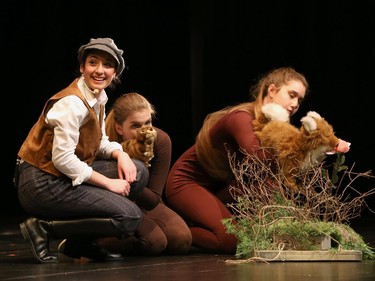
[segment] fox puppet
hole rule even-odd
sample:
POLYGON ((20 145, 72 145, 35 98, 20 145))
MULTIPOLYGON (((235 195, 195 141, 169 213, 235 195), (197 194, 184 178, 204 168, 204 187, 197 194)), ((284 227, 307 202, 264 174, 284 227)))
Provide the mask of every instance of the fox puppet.
POLYGON ((289 114, 284 108, 277 104, 273 103, 269 103, 262 107, 262 122, 254 122, 255 133, 259 139, 262 147, 276 156, 280 168, 282 173, 285 177, 284 184, 296 191, 300 189, 297 184, 296 177, 299 173, 306 171, 313 165, 319 164, 325 159, 326 155, 337 153, 345 153, 349 151, 350 143, 340 139, 336 136, 332 126, 315 111, 310 111, 300 120, 302 124, 299 129, 289 122, 289 114))

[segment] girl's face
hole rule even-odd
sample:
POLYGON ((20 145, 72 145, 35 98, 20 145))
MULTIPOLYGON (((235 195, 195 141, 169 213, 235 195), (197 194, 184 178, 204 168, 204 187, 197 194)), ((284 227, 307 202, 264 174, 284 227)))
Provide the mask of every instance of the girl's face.
POLYGON ((305 86, 300 81, 292 80, 281 86, 278 90, 274 84, 270 84, 268 91, 269 101, 280 105, 285 108, 288 112, 290 116, 294 114, 298 109, 305 96, 306 90, 305 86))
POLYGON ((145 109, 140 111, 134 112, 128 116, 128 118, 121 124, 115 124, 116 130, 118 134, 122 136, 122 141, 123 141, 136 138, 136 129, 141 127, 144 125, 151 125, 152 123, 152 117, 150 111, 147 109, 145 109))
POLYGON ((106 52, 98 50, 92 50, 85 59, 85 63, 80 65, 80 71, 83 75, 85 80, 86 85, 92 90, 98 89, 98 94, 109 85, 115 77, 116 73, 116 64, 115 60, 111 55, 106 52))

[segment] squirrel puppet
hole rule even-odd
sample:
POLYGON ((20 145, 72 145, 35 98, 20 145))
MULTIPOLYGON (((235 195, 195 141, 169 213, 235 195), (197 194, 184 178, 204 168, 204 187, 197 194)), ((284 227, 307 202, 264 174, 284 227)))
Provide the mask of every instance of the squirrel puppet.
POLYGON ((144 125, 136 130, 136 138, 127 140, 121 143, 124 151, 127 152, 130 157, 136 159, 143 161, 147 168, 151 166, 150 162, 154 156, 154 143, 158 134, 152 125, 144 125))

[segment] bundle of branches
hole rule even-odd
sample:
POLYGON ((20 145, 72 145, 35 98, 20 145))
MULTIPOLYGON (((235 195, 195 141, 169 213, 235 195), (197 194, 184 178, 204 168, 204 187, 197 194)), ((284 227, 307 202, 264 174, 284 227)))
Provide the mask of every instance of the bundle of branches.
POLYGON ((228 205, 234 212, 233 218, 222 220, 228 232, 236 235, 239 241, 236 256, 249 258, 253 256, 256 250, 274 250, 283 249, 285 245, 274 237, 278 236, 289 237, 300 243, 289 243, 289 247, 298 250, 314 250, 314 245, 309 242, 312 236, 330 236, 335 243, 332 250, 361 250, 365 259, 375 259, 373 249, 364 242, 361 236, 348 225, 349 221, 361 215, 362 211, 366 208, 373 212, 366 202, 367 197, 375 193, 375 188, 364 191, 354 187, 355 183, 361 178, 370 179, 374 178, 370 171, 360 173, 354 172, 354 164, 350 169, 344 165, 345 157, 341 154, 337 154, 336 162, 328 166, 326 162, 310 166, 308 170, 296 175, 300 188, 298 191, 292 190, 284 185, 285 179, 276 160, 271 163, 266 162, 255 155, 250 155, 243 151, 243 156, 237 160, 235 155, 230 155, 230 164, 237 183, 231 187, 231 192, 235 202, 228 205))

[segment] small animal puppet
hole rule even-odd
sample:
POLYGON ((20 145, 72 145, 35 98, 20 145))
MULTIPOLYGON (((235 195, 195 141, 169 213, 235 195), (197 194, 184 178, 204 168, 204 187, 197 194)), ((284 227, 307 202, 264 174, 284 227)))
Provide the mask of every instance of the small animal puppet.
POLYGON ((154 156, 154 143, 158 134, 152 125, 144 125, 136 130, 137 134, 135 139, 130 139, 123 142, 122 143, 123 150, 128 153, 130 157, 143 161, 147 168, 151 166, 150 162, 154 156))
POLYGON ((278 104, 272 103, 262 106, 262 112, 264 115, 261 119, 270 121, 262 124, 255 123, 254 126, 257 135, 263 148, 272 153, 277 159, 282 173, 285 177, 284 184, 296 191, 300 190, 297 181, 297 176, 306 171, 312 166, 321 163, 325 158, 327 154, 333 154, 337 152, 348 152, 350 144, 336 137, 331 125, 315 111, 309 111, 301 120, 302 125, 299 129, 289 123, 289 116, 286 110, 278 104), (337 148, 340 147, 341 151, 337 148))

